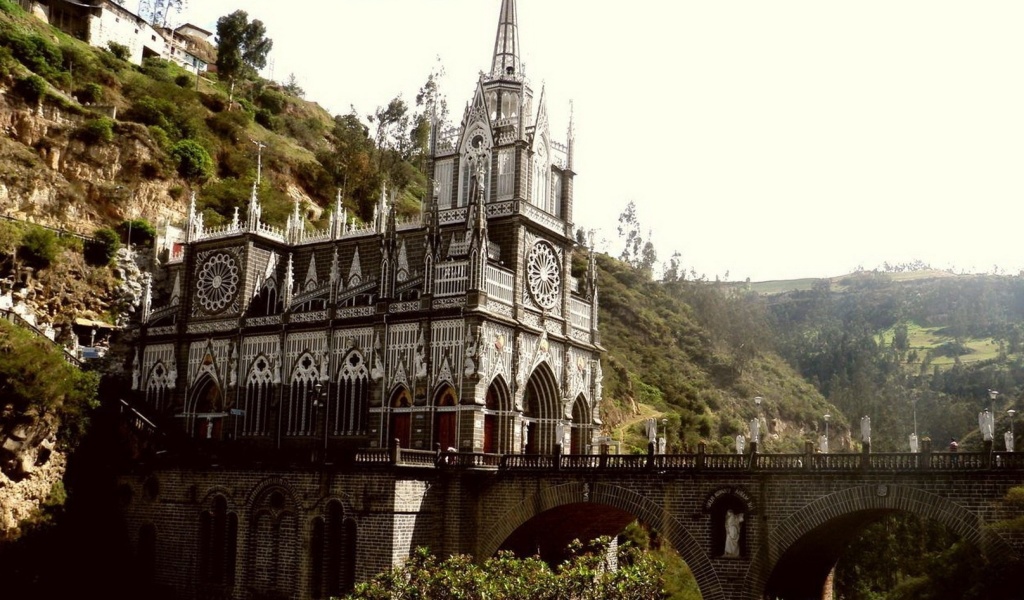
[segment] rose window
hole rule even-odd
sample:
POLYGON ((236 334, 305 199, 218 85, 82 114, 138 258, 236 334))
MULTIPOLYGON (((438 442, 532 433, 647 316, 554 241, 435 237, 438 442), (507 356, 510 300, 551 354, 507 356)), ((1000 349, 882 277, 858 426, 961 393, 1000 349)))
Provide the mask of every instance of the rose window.
POLYGON ((238 267, 235 260, 231 255, 224 253, 218 253, 206 260, 200 268, 197 279, 197 299, 205 311, 209 313, 216 313, 221 311, 232 302, 237 293, 239 280, 238 267))
POLYGON ((559 299, 561 266, 554 248, 546 242, 538 242, 532 248, 527 258, 527 274, 530 293, 536 303, 543 308, 548 309, 555 307, 559 299))

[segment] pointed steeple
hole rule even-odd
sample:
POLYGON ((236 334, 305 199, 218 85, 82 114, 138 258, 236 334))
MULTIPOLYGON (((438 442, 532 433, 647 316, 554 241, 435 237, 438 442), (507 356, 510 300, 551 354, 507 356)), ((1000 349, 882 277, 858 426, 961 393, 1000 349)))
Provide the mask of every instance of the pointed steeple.
POLYGON ((492 62, 491 74, 492 78, 497 79, 517 80, 520 76, 519 43, 518 29, 516 13, 515 0, 502 0, 492 62))

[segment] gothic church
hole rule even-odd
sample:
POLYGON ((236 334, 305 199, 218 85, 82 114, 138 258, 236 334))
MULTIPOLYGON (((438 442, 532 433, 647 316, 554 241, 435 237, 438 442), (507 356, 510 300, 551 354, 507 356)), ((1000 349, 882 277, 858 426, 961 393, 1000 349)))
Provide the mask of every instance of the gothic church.
POLYGON ((326 231, 309 229, 297 205, 283 230, 264 223, 255 189, 247 207, 224 227, 206 227, 193 199, 181 242, 168 245, 163 270, 146 291, 131 369, 136 414, 177 441, 176 456, 147 478, 126 478, 127 515, 137 548, 156 578, 186 597, 189 578, 206 583, 204 596, 245 597, 240 582, 255 590, 277 590, 289 597, 325 597, 396 562, 402 553, 366 558, 359 547, 372 546, 379 531, 359 512, 357 495, 337 474, 331 485, 303 494, 297 473, 354 470, 360 454, 397 447, 413 452, 440 449, 480 455, 596 453, 602 380, 594 258, 573 276, 573 126, 564 144, 552 139, 543 90, 536 97, 521 68, 515 1, 502 0, 490 71, 482 74, 458 128, 435 127, 431 143, 432 192, 419 219, 399 220, 383 192, 372 222, 352 223, 338 197, 326 231), (185 456, 230 463, 232 472, 186 470, 185 456), (195 556, 189 568, 175 568, 175 555, 195 556), (166 501, 181 493, 185 507, 166 501))

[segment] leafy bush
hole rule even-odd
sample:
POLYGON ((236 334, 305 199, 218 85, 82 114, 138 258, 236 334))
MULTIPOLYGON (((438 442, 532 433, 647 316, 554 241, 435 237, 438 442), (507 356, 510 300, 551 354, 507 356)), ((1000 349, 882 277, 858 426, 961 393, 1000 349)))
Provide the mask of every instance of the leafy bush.
POLYGON ((255 121, 266 129, 273 131, 277 128, 277 120, 271 112, 265 108, 261 108, 256 111, 255 117, 255 121))
POLYGON ((164 130, 170 139, 175 141, 190 138, 196 139, 204 129, 192 106, 177 103, 164 97, 156 98, 149 96, 145 96, 136 101, 133 105, 125 114, 125 119, 141 123, 150 126, 157 126, 164 130))
POLYGON ((94 266, 105 266, 112 263, 117 251, 120 247, 120 240, 118 234, 114 231, 108 228, 101 228, 94 232, 94 239, 87 241, 84 247, 84 256, 87 262, 94 266))
POLYGON ((88 420, 88 411, 98 405, 96 400, 99 380, 98 373, 82 371, 69 365, 64 359, 62 352, 50 342, 4 320, 0 320, 0 389, 4 389, 4 401, 12 406, 17 413, 56 414, 60 419, 59 440, 64 444, 74 445, 81 438, 88 420))
POLYGON ((263 90, 261 94, 257 97, 256 102, 259 106, 268 110, 274 115, 278 115, 282 113, 287 104, 286 96, 272 89, 267 88, 263 90))
POLYGON ((180 87, 185 88, 190 88, 193 82, 193 77, 186 73, 178 74, 174 79, 174 83, 180 87))
POLYGON ((48 85, 45 80, 37 75, 30 75, 18 80, 15 85, 15 92, 27 102, 31 104, 37 104, 45 97, 48 85))
POLYGON ((59 248, 57 237, 52 231, 38 227, 31 227, 22 237, 21 244, 18 250, 18 256, 28 265, 38 269, 47 267, 56 259, 59 248))
POLYGON ((570 557, 554 571, 538 557, 519 559, 509 552, 502 552, 478 565, 467 555, 458 555, 439 560, 424 549, 417 549, 403 566, 377 575, 371 581, 357 585, 350 599, 418 598, 489 598, 495 600, 509 600, 523 598, 542 600, 568 598, 617 598, 623 600, 661 598, 663 563, 627 543, 619 549, 618 568, 613 570, 608 562, 608 539, 598 539, 586 548, 577 541, 569 547, 570 557))
POLYGON ((106 117, 100 117, 85 122, 79 129, 77 133, 80 138, 90 143, 110 143, 113 139, 113 121, 106 117))
POLYGON ((207 120, 207 124, 212 131, 224 139, 230 140, 234 142, 239 141, 239 136, 248 126, 252 120, 250 115, 243 111, 225 111, 214 115, 207 120))
POLYGON ((94 104, 102 101, 104 93, 103 87, 100 84, 92 82, 87 84, 77 92, 77 97, 80 102, 88 104, 94 104))
POLYGON ((178 171, 181 176, 191 180, 203 181, 209 178, 213 173, 213 162, 207 150, 196 141, 189 139, 184 139, 175 144, 172 148, 170 154, 178 163, 178 171))
POLYGON ((162 149, 168 152, 172 145, 170 138, 165 130, 161 126, 153 125, 147 128, 153 141, 162 149))
POLYGON ((108 49, 112 55, 121 60, 128 61, 131 56, 131 51, 129 47, 114 41, 108 41, 108 49))
POLYGON ((6 44, 11 50, 14 57, 31 70, 47 78, 54 76, 63 68, 63 56, 60 49, 38 34, 26 34, 19 31, 6 30, 6 44))
POLYGON ((117 230, 121 237, 126 240, 130 244, 140 244, 150 246, 156 235, 156 231, 152 224, 148 221, 142 218, 127 220, 118 225, 117 230))

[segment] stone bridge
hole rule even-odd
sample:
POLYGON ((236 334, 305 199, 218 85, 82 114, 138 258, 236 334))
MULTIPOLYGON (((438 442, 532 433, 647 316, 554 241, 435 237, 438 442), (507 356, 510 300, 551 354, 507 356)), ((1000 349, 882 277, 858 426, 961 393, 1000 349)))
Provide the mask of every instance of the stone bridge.
POLYGON ((617 534, 635 519, 667 538, 692 570, 704 599, 822 598, 828 576, 848 543, 873 521, 889 513, 908 513, 936 520, 995 559, 1021 558, 1024 541, 990 525, 1021 515, 1002 500, 1009 488, 1024 483, 1024 453, 1002 453, 824 454, 557 455, 440 454, 397 449, 360 451, 345 465, 311 464, 303 468, 237 468, 229 463, 155 466, 146 473, 121 478, 128 528, 154 584, 177 597, 249 598, 258 593, 276 593, 295 598, 323 598, 402 561, 417 546, 430 546, 437 554, 468 553, 481 558, 508 549, 554 559, 570 540, 617 534), (737 537, 727 549, 726 514, 742 515, 737 537))

